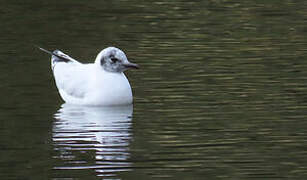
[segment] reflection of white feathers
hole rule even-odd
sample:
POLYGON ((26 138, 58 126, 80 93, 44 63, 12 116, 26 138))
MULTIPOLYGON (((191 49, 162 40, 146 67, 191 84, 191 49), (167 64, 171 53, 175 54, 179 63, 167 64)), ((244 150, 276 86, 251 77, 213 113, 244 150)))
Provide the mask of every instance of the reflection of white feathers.
POLYGON ((64 104, 55 115, 55 120, 53 128, 53 140, 55 148, 60 154, 57 158, 65 160, 65 156, 70 156, 70 163, 69 167, 54 167, 58 169, 69 169, 73 166, 74 170, 79 167, 95 166, 97 172, 101 171, 105 172, 105 167, 108 171, 112 171, 112 166, 116 168, 112 172, 116 172, 119 169, 123 170, 126 168, 130 167, 130 163, 126 161, 129 156, 129 142, 131 138, 131 122, 133 107, 132 105, 127 106, 109 107, 93 107, 79 106, 64 104), (72 157, 77 162, 83 161, 86 164, 74 163, 73 162, 70 155, 80 151, 84 152, 89 151, 95 151, 95 159, 80 159, 77 155, 72 157), (94 164, 88 164, 87 160, 90 162, 97 162, 94 164))

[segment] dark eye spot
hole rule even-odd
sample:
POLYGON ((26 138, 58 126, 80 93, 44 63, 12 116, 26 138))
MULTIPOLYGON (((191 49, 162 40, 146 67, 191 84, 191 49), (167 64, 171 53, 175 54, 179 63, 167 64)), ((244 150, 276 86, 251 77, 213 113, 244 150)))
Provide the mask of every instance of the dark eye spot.
POLYGON ((111 60, 113 63, 117 63, 115 62, 120 61, 116 58, 111 58, 111 60))

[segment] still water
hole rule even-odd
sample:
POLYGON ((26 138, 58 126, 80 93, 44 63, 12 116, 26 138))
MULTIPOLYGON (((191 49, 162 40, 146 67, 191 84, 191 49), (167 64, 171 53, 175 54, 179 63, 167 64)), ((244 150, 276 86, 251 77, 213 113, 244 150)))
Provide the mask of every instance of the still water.
POLYGON ((303 1, 225 1, 221 0, 199 1, 135 1, 117 0, 109 2, 95 0, 91 1, 72 0, 60 1, 41 1, 37 0, 25 1, 11 0, 1 2, 0 55, 0 89, 1 93, 0 110, 0 179, 132 179, 306 179, 307 175, 307 42, 307 3, 303 1), (50 68, 49 57, 33 46, 38 45, 50 50, 59 49, 82 62, 92 62, 99 51, 108 46, 116 46, 124 50, 131 61, 140 64, 143 69, 126 72, 134 92, 134 105, 125 107, 83 107, 63 104, 56 90, 50 68))

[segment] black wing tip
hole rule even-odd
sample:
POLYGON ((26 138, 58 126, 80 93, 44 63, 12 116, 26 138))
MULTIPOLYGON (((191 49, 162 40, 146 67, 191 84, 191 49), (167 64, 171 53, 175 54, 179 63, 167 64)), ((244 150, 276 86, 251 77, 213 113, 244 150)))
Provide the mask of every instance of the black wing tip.
POLYGON ((58 53, 58 52, 62 52, 61 51, 57 49, 58 50, 55 50, 52 52, 38 46, 34 45, 35 46, 42 51, 53 56, 57 57, 58 59, 55 61, 62 61, 67 62, 71 61, 70 59, 59 54, 58 53))
POLYGON ((49 51, 45 49, 35 45, 38 49, 42 51, 51 55, 56 55, 50 51, 49 51))

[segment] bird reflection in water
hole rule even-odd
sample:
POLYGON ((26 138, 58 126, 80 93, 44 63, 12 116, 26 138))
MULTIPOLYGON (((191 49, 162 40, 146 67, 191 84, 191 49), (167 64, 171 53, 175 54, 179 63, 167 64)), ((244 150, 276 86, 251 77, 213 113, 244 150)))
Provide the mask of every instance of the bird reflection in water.
POLYGON ((56 154, 55 158, 60 159, 60 163, 55 165, 54 169, 59 170, 90 170, 94 169, 98 176, 116 176, 116 172, 123 171, 129 171, 131 166, 130 162, 128 161, 129 155, 129 142, 131 139, 131 124, 133 109, 133 105, 113 107, 93 107, 77 106, 64 103, 55 115, 55 120, 53 126, 52 140, 56 154))

